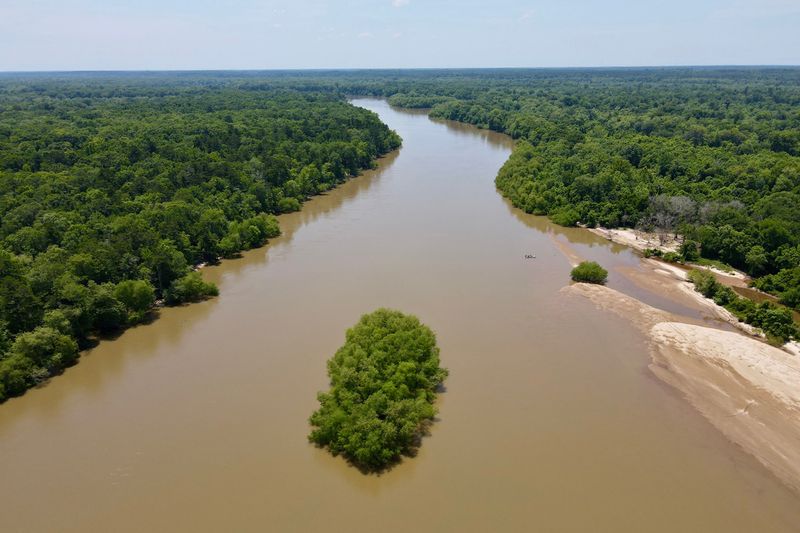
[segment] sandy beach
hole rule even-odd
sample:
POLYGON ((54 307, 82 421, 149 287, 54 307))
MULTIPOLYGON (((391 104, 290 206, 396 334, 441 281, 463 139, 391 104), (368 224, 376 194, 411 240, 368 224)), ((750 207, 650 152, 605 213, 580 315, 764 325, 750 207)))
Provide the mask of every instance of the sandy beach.
POLYGON ((595 228, 585 228, 589 231, 610 241, 628 246, 639 251, 643 251, 646 249, 657 249, 664 253, 677 251, 680 243, 672 234, 661 235, 654 233, 650 233, 628 228, 608 228, 599 227, 595 228))
MULTIPOLYGON (((624 245, 641 252, 648 250, 658 250, 663 253, 677 252, 682 241, 680 237, 676 238, 674 234, 661 235, 628 228, 598 228, 584 228, 592 233, 615 243, 624 245)), ((713 273, 724 284, 737 287, 748 287, 749 277, 743 272, 733 269, 725 271, 713 266, 692 264, 692 268, 704 269, 713 273)))
MULTIPOLYGON (((793 341, 780 348, 767 344, 759 330, 740 321, 730 312, 696 291, 687 276, 687 268, 644 257, 638 266, 616 268, 618 272, 638 287, 692 311, 693 316, 673 313, 653 307, 632 296, 604 286, 578 283, 563 288, 565 294, 590 300, 601 310, 614 313, 635 325, 649 341, 651 359, 650 370, 659 378, 675 388, 725 436, 743 448, 794 490, 800 491, 800 345, 793 341)), ((655 236, 629 230, 589 229, 594 233, 614 242, 640 250, 658 247, 668 252, 676 243, 657 244, 655 236)), ((745 284, 744 275, 710 269, 721 282, 734 286, 745 284)), ((567 261, 574 265, 582 259, 570 244, 553 237, 567 261)))
POLYGON ((754 337, 755 331, 737 320, 725 310, 693 290, 680 269, 654 261, 644 261, 644 270, 626 273, 634 282, 675 301, 735 326, 744 331, 724 331, 694 318, 678 315, 657 309, 621 292, 599 285, 574 284, 564 288, 564 293, 589 299, 599 308, 616 314, 628 320, 641 330, 649 341, 652 361, 649 367, 655 375, 681 392, 690 403, 727 437, 751 454, 794 490, 800 490, 800 358, 789 352, 769 345, 754 337))

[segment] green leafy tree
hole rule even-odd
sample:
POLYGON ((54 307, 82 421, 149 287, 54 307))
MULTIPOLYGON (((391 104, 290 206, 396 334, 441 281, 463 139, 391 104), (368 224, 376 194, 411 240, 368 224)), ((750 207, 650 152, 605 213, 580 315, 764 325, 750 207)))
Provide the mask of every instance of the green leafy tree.
POLYGON ((155 300, 155 291, 152 285, 146 280, 126 280, 117 284, 114 290, 114 297, 123 304, 127 310, 128 320, 129 323, 136 323, 143 320, 153 305, 155 300))
POLYGON ((76 342, 69 336, 47 326, 42 326, 30 332, 20 334, 14 342, 10 350, 12 356, 24 357, 32 362, 34 366, 44 368, 51 372, 56 372, 75 362, 78 352, 76 342))
POLYGON ((154 282, 159 293, 163 293, 170 285, 174 280, 185 275, 188 269, 186 258, 171 240, 163 239, 151 249, 147 249, 143 251, 143 260, 153 274, 154 282))
POLYGON ((114 285, 110 283, 99 284, 89 283, 89 307, 91 318, 92 329, 102 332, 111 332, 119 329, 126 325, 127 321, 127 311, 124 305, 116 298, 114 285))
POLYGON ((681 245, 679 249, 679 253, 685 262, 697 262, 700 258, 700 251, 698 243, 694 241, 690 240, 685 240, 681 245))
POLYGON ((31 329, 41 322, 43 307, 38 297, 33 293, 27 280, 22 277, 6 276, 0 279, 0 320, 5 322, 12 333, 17 333, 31 329))
POLYGON ((800 329, 794 321, 791 313, 788 309, 779 307, 772 303, 767 301, 757 304, 749 299, 740 297, 730 288, 720 283, 712 273, 704 270, 694 270, 689 273, 689 280, 693 282, 696 290, 719 305, 724 306, 741 320, 763 330, 769 337, 782 343, 794 339, 800 338, 800 329))
POLYGON ((767 268, 769 260, 765 249, 759 245, 755 245, 747 253, 745 257, 745 263, 747 266, 749 272, 755 275, 763 274, 767 268))
POLYGON ((73 331, 72 324, 66 312, 62 309, 54 309, 45 313, 43 321, 43 325, 64 335, 72 335, 73 331))
POLYGON ((796 286, 787 290, 781 294, 780 299, 780 303, 789 307, 800 309, 800 286, 796 286))
POLYGON ((38 383, 37 377, 40 373, 29 358, 19 354, 11 354, 6 358, 0 361, 0 401, 5 401, 7 398, 21 394, 28 388, 38 383))
POLYGON ((6 251, 0 250, 0 321, 12 334, 31 329, 39 323, 42 317, 43 308, 39 298, 33 293, 28 280, 23 276, 26 266, 22 261, 6 251))

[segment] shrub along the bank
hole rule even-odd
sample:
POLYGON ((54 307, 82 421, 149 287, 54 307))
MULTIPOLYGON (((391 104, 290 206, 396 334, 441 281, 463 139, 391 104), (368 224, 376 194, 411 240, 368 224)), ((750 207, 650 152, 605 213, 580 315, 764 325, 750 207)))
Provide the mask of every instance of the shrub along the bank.
POLYGON ((738 295, 730 288, 720 283, 710 272, 703 270, 695 270, 689 273, 689 278, 694 284, 696 290, 719 305, 723 306, 730 311, 741 321, 761 329, 770 338, 782 343, 795 339, 800 339, 800 329, 793 319, 791 311, 767 301, 758 303, 738 295))
POLYGON ((380 309, 362 317, 354 327, 347 331, 345 343, 328 362, 328 372, 331 382, 330 391, 318 395, 321 406, 309 419, 313 428, 308 440, 329 449, 334 455, 342 454, 363 470, 378 470, 398 460, 401 455, 413 453, 420 437, 437 412, 434 403, 436 389, 449 373, 439 365, 439 352, 434 333, 414 316, 387 309, 380 309))
POLYGON ((74 339, 67 335, 48 326, 41 326, 31 331, 18 335, 8 352, 7 357, 0 361, 0 401, 4 401, 8 397, 22 393, 26 389, 44 381, 49 376, 59 372, 74 362, 78 355, 78 346, 74 339))
POLYGON ((218 295, 218 289, 215 284, 203 280, 199 272, 194 271, 175 281, 166 292, 166 302, 170 305, 176 305, 204 300, 218 295))

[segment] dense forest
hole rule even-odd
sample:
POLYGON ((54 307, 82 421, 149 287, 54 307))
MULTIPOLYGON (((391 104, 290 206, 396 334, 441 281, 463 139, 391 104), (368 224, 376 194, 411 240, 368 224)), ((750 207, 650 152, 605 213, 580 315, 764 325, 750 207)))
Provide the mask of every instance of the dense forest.
POLYGON ((341 95, 292 91, 284 87, 241 87, 217 78, 183 80, 178 76, 30 76, 0 76, 0 400, 19 394, 76 361, 79 349, 90 345, 93 339, 147 319, 157 299, 174 305, 216 295, 216 288, 203 280, 191 267, 251 248, 280 233, 275 214, 297 210, 307 197, 321 193, 374 164, 375 158, 398 147, 401 140, 371 112, 350 106, 341 95))

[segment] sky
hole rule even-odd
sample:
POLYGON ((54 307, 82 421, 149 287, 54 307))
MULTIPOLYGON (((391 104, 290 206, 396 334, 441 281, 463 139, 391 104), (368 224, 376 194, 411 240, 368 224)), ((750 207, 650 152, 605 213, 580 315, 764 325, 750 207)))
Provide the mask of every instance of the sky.
POLYGON ((303 69, 315 68, 547 67, 698 65, 800 65, 800 0, 286 0, 0 0, 0 71, 83 70, 303 69))

